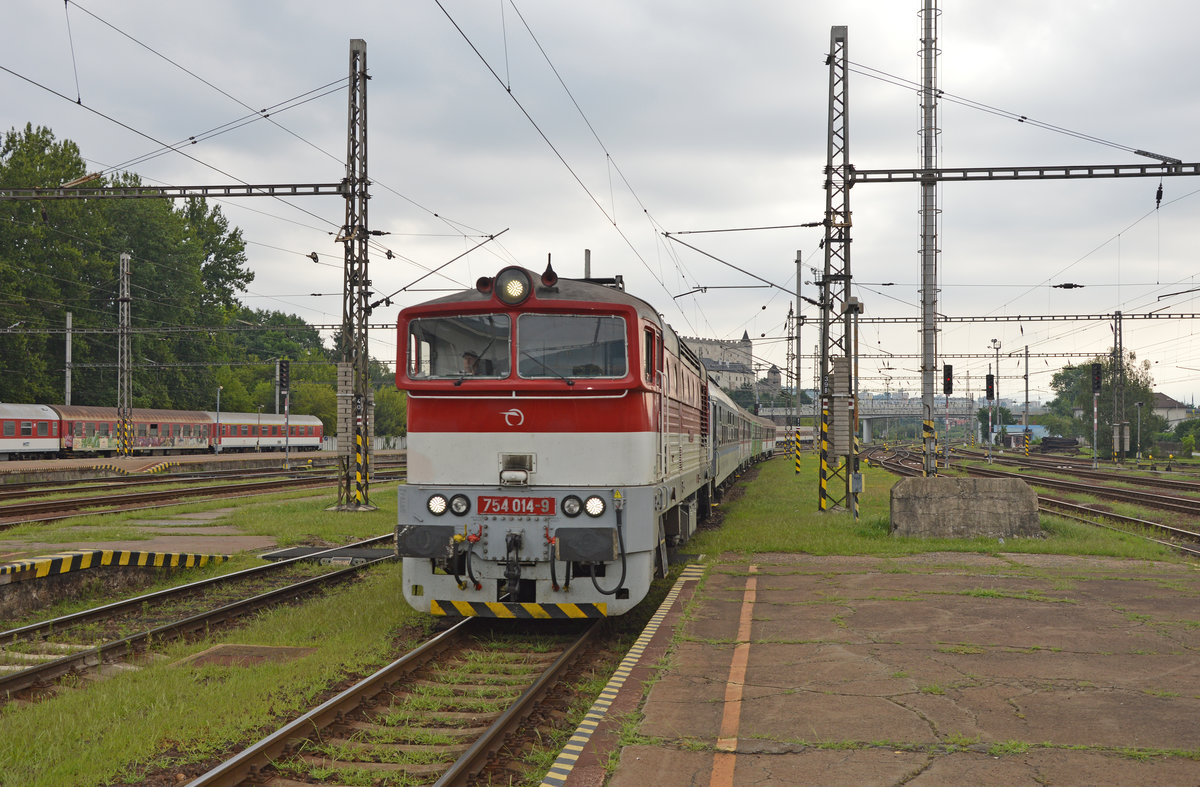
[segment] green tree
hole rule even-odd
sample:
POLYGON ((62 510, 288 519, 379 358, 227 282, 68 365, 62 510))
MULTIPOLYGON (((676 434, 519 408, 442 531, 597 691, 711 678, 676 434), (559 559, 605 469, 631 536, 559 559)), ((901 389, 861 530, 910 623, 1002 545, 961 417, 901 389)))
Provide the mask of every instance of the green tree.
POLYGON ((393 385, 380 387, 375 393, 374 430, 376 435, 385 436, 401 436, 407 434, 407 398, 405 393, 398 390, 393 385))
MULTIPOLYGON (((276 359, 290 358, 293 393, 304 383, 320 386, 292 399, 293 412, 317 414, 331 430, 335 420, 335 360, 318 333, 295 315, 246 308, 237 301, 252 279, 241 231, 231 225, 218 207, 198 198, 181 201, 146 199, 0 201, 0 305, 11 331, 0 334, 1 401, 56 403, 62 401, 65 363, 64 329, 67 311, 73 315, 73 404, 115 406, 120 255, 128 253, 131 259, 131 356, 134 407, 215 410, 216 386, 223 385, 222 409, 254 412, 257 405, 274 412, 276 359)), ((82 177, 86 171, 80 150, 73 142, 57 140, 49 129, 29 125, 5 133, 0 144, 0 188, 53 187, 82 177)), ((378 385, 393 385, 389 361, 370 360, 370 377, 378 385)), ((139 186, 140 178, 128 173, 94 179, 89 186, 139 186)))
POLYGON ((334 387, 325 384, 304 382, 299 384, 293 383, 290 401, 292 412, 313 415, 321 419, 325 434, 331 436, 336 434, 337 402, 334 387))
MULTIPOLYGON (((1051 386, 1058 396, 1048 404, 1052 413, 1072 416, 1072 436, 1081 436, 1090 442, 1093 429, 1093 396, 1091 367, 1094 362, 1102 365, 1102 383, 1096 411, 1097 419, 1097 451, 1102 456, 1111 456, 1113 447, 1112 437, 1114 380, 1123 377, 1123 408, 1116 419, 1130 424, 1130 454, 1137 452, 1137 447, 1131 444, 1137 440, 1136 424, 1138 417, 1135 402, 1153 403, 1153 383, 1148 360, 1138 363, 1134 352, 1127 352, 1121 364, 1117 364, 1111 353, 1097 357, 1084 364, 1065 366, 1052 377, 1051 386)), ((1142 452, 1146 453, 1153 440, 1153 435, 1167 428, 1165 420, 1145 407, 1142 416, 1142 452)))
MULTIPOLYGON (((993 408, 991 417, 992 419, 991 424, 994 430, 998 435, 1002 433, 1001 426, 1008 427, 1015 423, 1012 413, 1008 408, 1002 406, 993 408)), ((989 424, 989 410, 986 406, 977 410, 977 420, 979 423, 980 434, 984 435, 985 442, 987 439, 989 424)))
MULTIPOLYGON (((77 316, 88 316, 96 287, 111 301, 110 274, 99 267, 94 243, 76 243, 76 238, 88 239, 98 232, 99 224, 81 203, 69 201, 10 201, 0 202, 0 305, 4 315, 2 328, 13 328, 0 339, 0 399, 4 401, 60 403, 63 397, 65 336, 34 331, 64 328, 67 304, 78 304, 77 316)), ((49 129, 28 125, 21 131, 9 130, 0 144, 0 187, 21 188, 57 185, 82 176, 85 170, 80 151, 74 143, 57 141, 49 129)), ((75 360, 87 359, 87 347, 77 347, 75 360)))
MULTIPOLYGON (((168 199, 67 200, 7 201, 0 205, 0 302, 10 320, 28 332, 6 333, 0 341, 0 368, 11 373, 0 376, 0 399, 12 401, 61 402, 65 356, 64 334, 33 331, 63 330, 67 311, 73 314, 73 403, 112 406, 116 401, 116 335, 121 254, 131 255, 131 297, 134 406, 195 409, 212 408, 206 365, 235 360, 223 328, 236 308, 234 297, 254 276, 245 268, 244 243, 237 229, 230 229, 220 210, 195 199, 178 206, 168 199), (182 326, 213 326, 211 333, 159 330, 182 326)), ((50 129, 29 126, 7 132, 0 147, 0 187, 54 187, 85 174, 81 153, 73 142, 56 140, 50 129)), ((89 185, 140 186, 138 177, 128 174, 98 179, 89 185)))

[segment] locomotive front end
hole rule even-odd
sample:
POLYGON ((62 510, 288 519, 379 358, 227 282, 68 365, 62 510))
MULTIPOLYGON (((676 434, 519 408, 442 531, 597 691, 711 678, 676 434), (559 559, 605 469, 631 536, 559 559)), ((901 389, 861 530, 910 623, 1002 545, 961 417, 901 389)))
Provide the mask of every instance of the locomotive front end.
POLYGON ((399 323, 397 385, 408 392, 408 483, 400 488, 396 548, 404 563, 404 595, 412 607, 435 614, 525 618, 601 617, 626 612, 646 594, 654 569, 655 531, 644 523, 654 521, 656 449, 652 400, 636 365, 636 338, 642 318, 629 296, 601 285, 556 280, 551 271, 539 278, 523 268, 508 268, 469 291, 403 310, 399 323))

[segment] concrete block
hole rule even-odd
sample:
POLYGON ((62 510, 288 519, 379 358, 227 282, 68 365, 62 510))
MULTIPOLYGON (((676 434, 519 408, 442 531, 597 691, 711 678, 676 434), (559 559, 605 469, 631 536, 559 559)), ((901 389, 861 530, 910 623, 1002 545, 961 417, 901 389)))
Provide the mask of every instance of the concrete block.
POLYGON ((988 537, 1037 537, 1042 535, 1038 514, 1036 493, 1027 483, 1019 479, 933 477, 929 478, 904 478, 891 488, 890 525, 892 535, 955 538, 988 537))

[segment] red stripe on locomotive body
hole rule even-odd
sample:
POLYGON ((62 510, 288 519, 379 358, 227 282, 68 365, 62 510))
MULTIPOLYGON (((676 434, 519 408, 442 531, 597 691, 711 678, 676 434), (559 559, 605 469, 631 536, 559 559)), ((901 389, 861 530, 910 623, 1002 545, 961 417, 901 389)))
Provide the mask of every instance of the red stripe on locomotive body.
MULTIPOLYGON (((493 397, 414 392, 408 397, 408 429, 409 433, 446 432, 449 425, 457 432, 501 433, 548 433, 651 432, 657 430, 653 393, 636 389, 623 391, 607 391, 600 396, 583 393, 554 396, 526 396, 516 397, 501 395, 493 397)), ((564 387, 561 381, 554 381, 559 392, 564 387)))

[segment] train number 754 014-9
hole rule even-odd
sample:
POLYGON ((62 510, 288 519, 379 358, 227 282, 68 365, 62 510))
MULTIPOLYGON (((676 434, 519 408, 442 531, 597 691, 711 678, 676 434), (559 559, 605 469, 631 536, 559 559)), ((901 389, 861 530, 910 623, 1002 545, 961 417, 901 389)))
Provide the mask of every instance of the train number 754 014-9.
POLYGON ((546 497, 478 496, 478 513, 485 514, 517 515, 536 516, 551 516, 555 514, 555 499, 546 497))

